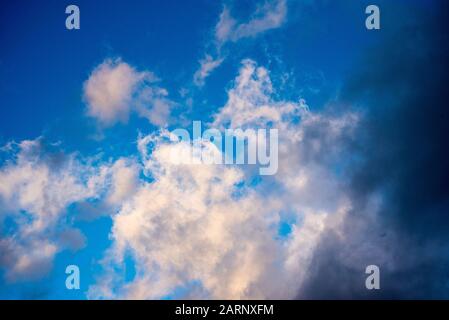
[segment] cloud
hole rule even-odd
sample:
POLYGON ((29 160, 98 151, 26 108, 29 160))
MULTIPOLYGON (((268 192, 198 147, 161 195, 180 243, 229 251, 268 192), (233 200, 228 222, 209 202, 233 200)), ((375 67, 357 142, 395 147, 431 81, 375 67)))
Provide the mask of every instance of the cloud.
MULTIPOLYGON (((122 207, 121 211, 113 218, 114 222, 112 235, 114 243, 111 259, 117 262, 121 262, 129 249, 135 260, 137 273, 133 281, 120 287, 116 295, 128 298, 159 298, 170 293, 174 289, 196 279, 200 280, 208 294, 215 297, 244 297, 249 293, 262 297, 264 293, 259 288, 250 288, 262 276, 261 271, 273 263, 272 257, 264 257, 264 249, 277 252, 269 247, 274 245, 268 233, 261 233, 256 230, 268 228, 259 207, 260 200, 248 195, 238 200, 232 197, 233 192, 240 192, 236 186, 242 175, 237 168, 222 168, 215 166, 179 166, 170 164, 171 149, 180 146, 160 144, 153 152, 145 167, 150 168, 155 182, 144 184, 122 207)), ((104 297, 104 292, 97 292, 97 287, 93 287, 90 292, 95 297, 104 297)), ((111 278, 117 280, 117 275, 111 278)))
POLYGON ((267 70, 262 67, 258 67, 254 61, 247 59, 242 61, 242 67, 236 80, 236 85, 228 93, 228 100, 225 106, 218 112, 214 116, 214 121, 213 126, 223 127, 240 128, 250 125, 255 127, 264 125, 269 122, 273 122, 277 124, 285 124, 282 120, 283 115, 289 115, 295 113, 299 113, 305 110, 304 104, 298 105, 294 103, 274 103, 269 99, 273 91, 271 80, 267 70))
POLYGON ((0 251, 2 254, 2 258, 0 261, 0 266, 6 267, 6 271, 5 278, 10 281, 36 280, 47 274, 51 269, 54 256, 58 252, 58 247, 50 241, 43 239, 23 239, 19 240, 9 237, 9 238, 0 238, 0 251))
POLYGON ((345 299, 352 298, 417 299, 448 298, 447 268, 448 264, 448 207, 449 203, 448 170, 449 154, 445 145, 449 132, 445 85, 448 81, 447 68, 447 32, 444 26, 447 19, 447 4, 441 3, 423 19, 406 12, 399 7, 383 18, 387 26, 392 18, 397 25, 395 29, 387 30, 383 42, 370 49, 350 75, 343 87, 338 104, 354 109, 362 110, 364 115, 356 132, 357 139, 349 142, 347 148, 353 160, 346 173, 346 192, 351 199, 352 207, 341 227, 344 237, 329 231, 321 240, 313 257, 313 267, 306 284, 298 293, 299 298, 330 298, 345 299), (381 290, 376 292, 367 291, 363 285, 365 267, 370 264, 379 265, 381 274, 381 290), (396 20, 400 11, 404 20, 396 20))
MULTIPOLYGON (((6 278, 10 281, 40 278, 50 270, 55 254, 65 249, 78 250, 85 245, 86 239, 79 230, 73 228, 66 216, 67 206, 75 204, 74 209, 85 208, 84 217, 108 213, 114 223, 111 232, 112 246, 105 252, 102 264, 104 272, 89 289, 89 298, 161 298, 181 287, 186 288, 184 298, 292 298, 307 281, 310 266, 326 231, 330 230, 340 236, 342 223, 353 207, 333 167, 341 153, 340 147, 351 137, 359 119, 357 113, 345 113, 338 116, 310 111, 304 100, 290 101, 277 100, 268 70, 249 59, 243 61, 232 87, 228 90, 228 101, 215 115, 210 125, 222 128, 279 128, 279 172, 274 176, 264 177, 254 186, 252 182, 258 177, 252 166, 176 165, 171 158, 187 147, 184 142, 171 140, 165 128, 138 139, 139 163, 136 157, 121 158, 105 163, 64 154, 57 145, 45 145, 42 139, 8 144, 2 151, 9 153, 9 159, 1 168, 0 200, 3 208, 1 219, 12 218, 17 227, 1 237, 0 249, 3 253, 0 263, 6 270, 6 278), (136 273, 131 281, 125 277, 126 261, 129 256, 134 261, 136 273), (288 215, 291 232, 281 236, 278 231, 288 215)), ((212 142, 206 143, 202 147, 213 147, 212 142)))
POLYGON ((109 189, 109 193, 106 199, 106 202, 111 205, 119 205, 126 199, 136 191, 138 187, 138 176, 139 168, 137 164, 133 161, 125 158, 120 158, 112 165, 110 169, 111 173, 111 184, 109 189))
POLYGON ((264 177, 256 187, 250 184, 255 179, 254 170, 245 166, 190 165, 174 164, 172 156, 181 154, 187 143, 169 140, 169 133, 163 130, 138 139, 138 147, 141 157, 143 172, 147 177, 121 206, 117 214, 113 215, 112 245, 105 255, 103 265, 105 272, 89 290, 89 298, 115 298, 152 299, 162 298, 181 287, 186 289, 185 298, 293 298, 304 281, 315 248, 326 228, 337 228, 341 219, 349 209, 349 205, 335 174, 325 166, 325 160, 315 161, 326 154, 325 146, 333 144, 333 151, 355 124, 356 118, 350 115, 337 118, 322 114, 312 114, 306 107, 305 102, 276 101, 270 96, 273 91, 268 71, 251 60, 244 60, 232 89, 228 90, 228 102, 216 115, 214 125, 220 126, 265 127, 279 127, 283 148, 280 155, 283 169, 274 177, 264 177), (285 238, 279 237, 278 231, 283 215, 288 213, 294 216, 291 233, 285 238), (136 276, 129 281, 124 278, 126 257, 131 257, 135 264, 136 276), (301 154, 310 143, 316 146, 309 155, 301 154), (310 135, 318 130, 321 136, 310 135))
POLYGON ((1 201, 5 211, 18 211, 22 209, 33 215, 33 222, 29 227, 29 231, 39 231, 51 224, 57 219, 60 213, 68 204, 83 198, 94 195, 93 187, 85 184, 81 181, 82 167, 75 159, 73 155, 68 156, 58 151, 51 152, 52 145, 47 147, 41 138, 34 140, 25 140, 15 145, 15 150, 11 150, 9 155, 11 160, 7 161, 1 168, 0 175, 2 182, 0 189, 1 201))
POLYGON ((216 54, 206 54, 204 58, 199 61, 200 66, 193 76, 194 84, 199 87, 203 86, 207 77, 226 59, 222 52, 222 47, 229 42, 236 42, 242 39, 255 37, 266 31, 280 27, 285 22, 287 14, 287 6, 285 0, 270 0, 259 6, 248 21, 240 23, 232 17, 230 10, 226 5, 220 15, 219 21, 215 27, 215 40, 216 54))
POLYGON ((66 209, 72 203, 97 196, 97 187, 92 179, 86 176, 94 176, 94 172, 77 161, 74 155, 67 155, 58 150, 57 146, 45 143, 42 137, 35 140, 25 140, 19 143, 9 143, 5 150, 7 158, 0 168, 0 179, 2 183, 0 187, 0 223, 8 219, 13 222, 13 229, 8 233, 2 234, 0 249, 1 253, 0 265, 7 268, 6 278, 11 281, 32 278, 39 278, 48 272, 51 266, 54 255, 64 246, 76 249, 82 246, 79 231, 75 229, 63 229, 66 209))
POLYGON ((65 154, 58 144, 47 143, 43 137, 33 140, 25 140, 18 143, 12 142, 2 149, 5 159, 0 166, 0 225, 8 225, 0 236, 0 266, 6 269, 5 278, 9 281, 35 280, 41 278, 51 270, 54 256, 59 252, 68 249, 75 251, 82 249, 86 244, 86 238, 80 231, 72 226, 73 221, 67 214, 69 206, 96 200, 108 214, 113 212, 115 206, 125 197, 134 191, 137 183, 132 159, 120 159, 112 163, 99 163, 89 158, 80 158, 75 154, 65 154))
MULTIPOLYGON (((170 159, 188 146, 183 142, 171 141, 165 128, 137 139, 139 155, 102 163, 63 152, 57 144, 47 144, 43 138, 8 144, 0 150, 7 158, 0 163, 0 264, 8 281, 35 280, 50 272, 55 254, 67 249, 80 250, 87 242, 81 230, 75 229, 67 215, 68 207, 85 208, 85 215, 92 218, 106 213, 112 218, 111 246, 104 254, 103 271, 87 294, 92 298, 162 298, 182 288, 182 298, 446 298, 448 294, 448 176, 446 85, 448 81, 447 68, 447 6, 442 4, 437 14, 411 19, 413 23, 393 32, 387 31, 388 41, 371 49, 343 86, 337 101, 317 112, 302 99, 291 101, 279 99, 269 70, 248 59, 243 61, 238 74, 227 93, 227 101, 213 116, 210 126, 224 128, 277 128, 279 132, 279 169, 276 175, 259 177, 252 166, 176 165, 170 159), (382 291, 366 291, 364 269, 368 264, 380 265, 382 291), (130 279, 126 272, 128 258, 135 264, 135 275, 130 279), (279 231, 287 223, 289 231, 279 231)), ((126 121, 132 112, 162 127, 174 106, 166 90, 155 85, 156 80, 150 72, 141 72, 119 60, 107 60, 94 70, 84 87, 88 113, 103 126, 126 121)), ((253 36, 282 24, 285 19, 285 1, 276 1, 262 5, 247 23, 239 23, 225 7, 217 27, 216 39, 222 44, 253 36)), ((206 56, 197 75, 200 84, 217 65, 220 59, 206 56)), ((212 143, 204 142, 202 147, 213 148, 212 143)))
POLYGON ((194 77, 194 81, 195 85, 199 86, 203 86, 206 78, 210 75, 211 72, 221 65, 221 64, 224 60, 224 58, 219 58, 215 59, 210 55, 206 55, 204 59, 200 60, 200 68, 195 72, 194 77))
POLYGON ((107 59, 95 68, 84 84, 84 98, 87 104, 87 114, 91 117, 95 118, 102 126, 110 126, 118 122, 126 123, 127 122, 131 112, 136 112, 142 117, 146 118, 155 125, 162 126, 169 122, 170 110, 176 104, 167 98, 168 94, 167 90, 154 85, 158 80, 154 74, 148 71, 138 71, 128 64, 118 59, 115 60, 107 59))
POLYGON ((256 11, 248 21, 243 23, 240 23, 231 16, 229 8, 225 6, 220 16, 220 18, 215 28, 215 37, 217 42, 221 45, 230 41, 235 42, 243 38, 254 37, 263 32, 280 27, 285 22, 287 13, 287 6, 285 0, 275 0, 271 1, 266 1, 263 5, 259 5, 256 11))

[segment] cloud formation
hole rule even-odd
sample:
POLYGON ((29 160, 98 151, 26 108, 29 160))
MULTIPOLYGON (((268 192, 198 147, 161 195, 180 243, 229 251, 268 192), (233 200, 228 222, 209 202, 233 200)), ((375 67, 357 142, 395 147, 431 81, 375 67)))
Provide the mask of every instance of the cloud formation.
POLYGON ((304 101, 294 102, 275 101, 271 97, 272 87, 267 70, 250 60, 244 60, 234 86, 228 93, 228 102, 216 115, 214 125, 238 125, 246 128, 271 125, 280 129, 283 148, 281 156, 283 169, 275 178, 268 178, 255 187, 250 185, 255 176, 253 168, 244 166, 188 165, 173 164, 172 154, 183 154, 179 150, 187 147, 184 142, 169 140, 169 133, 163 131, 140 137, 138 144, 141 155, 142 168, 149 181, 142 181, 136 192, 123 202, 119 211, 113 218, 112 238, 114 242, 104 259, 105 274, 89 291, 90 298, 117 298, 152 299, 161 298, 181 287, 186 291, 185 297, 202 298, 293 298, 304 280, 314 248, 326 226, 338 226, 339 220, 349 208, 335 175, 321 163, 314 162, 313 155, 301 155, 301 148, 307 147, 310 132, 319 129, 325 139, 314 141, 316 152, 321 152, 321 144, 336 144, 345 134, 349 134, 356 120, 350 114, 339 119, 308 112, 304 101), (293 215, 292 233, 283 238, 277 233, 285 215, 293 215), (130 282, 124 279, 124 261, 130 255, 135 263, 136 274, 130 282), (295 117, 303 118, 299 123, 294 121, 295 117), (275 183, 279 188, 272 188, 275 183))
POLYGON ((138 71, 133 67, 119 59, 113 60, 107 59, 95 68, 84 84, 84 96, 87 106, 87 114, 91 117, 95 118, 102 126, 110 126, 118 122, 126 123, 127 122, 131 112, 136 112, 138 115, 147 119, 153 124, 157 126, 162 126, 168 123, 171 110, 176 103, 168 99, 168 93, 166 89, 158 87, 155 83, 159 80, 154 74, 148 71, 138 71))
POLYGON ((286 20, 287 12, 287 5, 285 0, 269 0, 258 6, 247 22, 240 22, 232 17, 229 6, 224 6, 223 10, 220 15, 219 20, 215 27, 215 31, 214 40, 217 53, 213 55, 207 53, 204 58, 199 61, 200 66, 194 75, 194 84, 199 87, 203 86, 207 77, 226 59, 222 52, 222 48, 226 43, 238 41, 245 38, 253 38, 269 30, 278 28, 283 25, 286 20))
POLYGON ((119 159, 114 162, 99 162, 94 159, 82 158, 75 154, 65 154, 58 144, 48 144, 43 137, 33 140, 25 140, 19 143, 10 142, 1 150, 6 159, 0 166, 0 226, 2 230, 0 237, 0 266, 6 269, 5 278, 9 281, 35 280, 44 276, 51 270, 54 257, 57 253, 67 249, 77 251, 86 245, 87 240, 80 230, 73 228, 73 219, 82 218, 75 209, 75 218, 69 218, 68 213, 70 205, 87 204, 92 201, 98 201, 104 213, 110 213, 137 188, 137 169, 132 159, 119 159))
POLYGON ((224 59, 225 58, 219 58, 215 59, 210 55, 206 55, 204 59, 200 60, 200 68, 195 72, 194 77, 194 81, 195 85, 199 86, 203 86, 206 78, 218 67, 220 66, 224 59))
POLYGON ((239 22, 232 17, 230 10, 226 5, 220 15, 220 19, 215 28, 215 36, 216 40, 220 46, 229 41, 234 42, 244 38, 254 37, 263 32, 280 27, 285 22, 287 13, 287 6, 285 0, 270 0, 258 6, 255 12, 247 22, 239 22))
POLYGON ((7 159, 0 168, 0 221, 3 225, 8 221, 12 226, 10 230, 0 238, 1 265, 7 269, 6 278, 11 281, 40 277, 44 275, 50 270, 54 255, 60 250, 67 247, 75 250, 83 246, 83 238, 76 229, 71 229, 65 220, 66 209, 70 204, 86 199, 96 197, 98 190, 95 172, 78 161, 74 155, 67 155, 57 150, 57 146, 48 145, 40 138, 35 140, 25 140, 19 143, 10 143, 2 150, 7 153, 7 159))
MULTIPOLYGON (((370 50, 347 80, 342 90, 338 103, 348 108, 363 110, 364 115, 356 134, 357 139, 350 142, 347 147, 354 160, 348 169, 346 189, 353 205, 342 226, 344 238, 331 231, 320 241, 313 259, 313 271, 308 278, 308 282, 298 293, 299 298, 369 299, 377 298, 398 299, 417 299, 448 298, 447 268, 449 264, 448 255, 448 209, 449 199, 448 173, 449 154, 445 143, 449 134, 446 90, 448 61, 447 30, 444 26, 448 18, 447 3, 439 3, 438 8, 424 18, 395 10, 390 17, 398 24, 397 28, 386 31, 386 40, 370 50), (364 281, 364 268, 370 264, 379 265, 381 274, 381 290, 373 292, 359 285, 364 281), (402 22, 396 19, 400 14, 404 17, 402 22)), ((391 23, 386 14, 383 23, 391 23)))
MULTIPOLYGON (((286 77, 277 85, 272 72, 252 59, 242 60, 236 78, 226 87, 227 100, 211 116, 205 128, 279 129, 279 168, 274 176, 259 176, 257 165, 230 165, 184 164, 181 157, 191 145, 175 139, 165 126, 171 119, 171 112, 175 104, 152 72, 139 70, 124 61, 107 59, 93 70, 83 87, 87 113, 103 128, 126 122, 134 114, 161 128, 147 135, 140 133, 136 139, 137 150, 131 155, 117 146, 109 160, 103 160, 103 153, 90 157, 64 152, 59 143, 49 143, 43 138, 8 143, 0 149, 0 267, 7 283, 40 279, 50 272, 55 257, 65 250, 78 251, 90 241, 74 223, 78 219, 91 220, 106 214, 112 224, 109 236, 111 246, 102 254, 101 269, 87 292, 89 298, 132 298, 136 299, 183 298, 246 299, 321 298, 448 298, 449 160, 446 140, 449 133, 446 91, 449 49, 447 32, 448 6, 442 2, 431 6, 422 5, 418 15, 410 17, 402 5, 383 11, 382 29, 366 36, 387 41, 371 46, 340 87, 336 98, 318 110, 303 99, 282 99, 286 77), (365 267, 372 264, 380 266, 381 291, 368 291, 365 287, 365 267)), ((258 6, 245 22, 226 5, 214 30, 212 54, 205 54, 193 82, 201 87, 209 75, 223 63, 226 51, 235 43, 256 37, 285 24, 287 13, 286 0, 272 0, 258 6)), ((199 149, 220 152, 212 142, 203 140, 194 154, 200 155, 199 149)), ((293 83, 286 96, 297 97, 293 83)), ((187 89, 181 89, 180 96, 191 95, 187 89)))

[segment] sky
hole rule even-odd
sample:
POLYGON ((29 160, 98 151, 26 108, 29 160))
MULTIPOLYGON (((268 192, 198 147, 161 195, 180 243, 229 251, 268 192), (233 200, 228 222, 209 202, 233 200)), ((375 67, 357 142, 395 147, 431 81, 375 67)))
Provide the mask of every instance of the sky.
POLYGON ((356 1, 345 0, 187 1, 20 1, 2 4, 0 11, 0 299, 15 299, 434 299, 449 298, 449 180, 447 139, 449 132, 446 92, 448 62, 447 3, 438 0, 356 1), (274 175, 261 175, 254 165, 175 164, 169 155, 183 150, 183 143, 171 139, 170 132, 176 128, 192 132, 193 121, 201 121, 203 128, 277 129, 279 134, 278 168, 274 175), (365 267, 376 264, 380 271, 380 290, 365 289, 365 267), (380 30, 367 30, 365 8, 372 3, 380 8, 380 30), (80 11, 80 29, 66 29, 66 6, 76 4, 80 11), (66 289, 67 265, 80 267, 80 289, 66 289))

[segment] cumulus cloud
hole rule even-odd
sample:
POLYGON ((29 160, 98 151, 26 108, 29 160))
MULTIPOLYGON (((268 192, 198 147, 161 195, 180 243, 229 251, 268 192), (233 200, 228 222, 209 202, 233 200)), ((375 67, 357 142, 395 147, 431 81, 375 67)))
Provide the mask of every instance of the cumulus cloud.
MULTIPOLYGON (((136 262, 137 277, 119 289, 118 294, 126 298, 159 298, 170 293, 173 289, 195 280, 200 280, 205 291, 211 296, 242 298, 250 294, 263 297, 262 288, 251 288, 262 275, 261 270, 270 266, 273 262, 271 257, 263 257, 264 248, 275 252, 269 233, 257 232, 267 228, 259 207, 260 200, 251 195, 238 199, 231 196, 235 192, 244 192, 235 186, 241 179, 241 173, 235 168, 222 168, 215 166, 200 167, 187 165, 181 166, 170 164, 170 149, 178 146, 160 144, 153 152, 146 167, 151 169, 155 182, 144 184, 129 201, 124 204, 120 212, 114 218, 114 225, 112 235, 115 242, 111 259, 120 263, 129 249, 136 262)), ((91 294, 103 296, 104 292, 97 292, 94 286, 91 294)))
MULTIPOLYGON (((110 214, 113 222, 111 233, 112 245, 105 253, 102 263, 105 272, 89 290, 88 296, 92 298, 161 298, 182 287, 189 298, 292 298, 305 285, 317 250, 326 231, 341 236, 342 224, 353 205, 342 187, 342 183, 333 169, 341 151, 339 146, 352 136, 359 119, 357 113, 345 113, 338 116, 310 111, 305 101, 285 101, 274 99, 275 93, 268 70, 251 60, 244 60, 223 107, 216 113, 210 125, 220 128, 277 128, 279 132, 279 172, 275 175, 262 178, 254 185, 257 174, 250 165, 231 166, 176 164, 172 155, 182 155, 187 143, 171 139, 170 133, 164 129, 138 138, 139 163, 134 156, 97 164, 88 159, 80 160, 74 155, 65 155, 56 145, 54 151, 46 148, 41 139, 10 144, 3 150, 11 154, 0 170, 1 185, 0 194, 2 220, 8 217, 15 221, 17 228, 2 235, 0 243, 2 254, 1 266, 7 269, 6 276, 10 281, 39 278, 50 270, 56 253, 66 249, 78 250, 86 244, 86 238, 66 220, 66 208, 73 203, 84 207, 94 218, 100 211, 110 214), (129 256, 135 264, 136 275, 130 280, 125 277, 126 261, 129 256), (279 228, 288 215, 291 232, 280 235, 279 228), (92 199, 100 204, 91 211, 92 199)), ((200 147, 213 148, 213 142, 204 142, 200 147)))
POLYGON ((124 158, 119 158, 110 168, 110 179, 109 192, 106 198, 106 202, 112 206, 119 205, 126 199, 135 192, 138 186, 138 176, 139 168, 137 164, 132 160, 124 158))
POLYGON ((339 118, 311 113, 303 100, 297 102, 272 100, 273 90, 268 71, 251 60, 245 60, 232 88, 228 91, 228 102, 216 115, 213 125, 231 127, 278 127, 284 147, 281 157, 284 168, 275 177, 263 179, 255 188, 250 182, 254 179, 254 171, 245 166, 190 165, 174 163, 172 157, 187 147, 185 142, 170 139, 169 132, 163 131, 139 138, 138 146, 141 156, 143 172, 148 177, 128 199, 123 202, 118 213, 113 216, 112 245, 102 262, 106 272, 89 291, 90 298, 128 298, 143 299, 164 297, 180 286, 186 289, 186 297, 201 298, 293 298, 304 281, 314 250, 325 228, 338 228, 340 221, 351 206, 342 192, 336 175, 321 162, 314 161, 327 145, 336 146, 342 137, 350 133, 357 120, 352 114, 339 118), (279 237, 278 230, 283 214, 293 214, 292 232, 285 238, 279 237), (123 272, 126 256, 131 256, 135 263, 136 275, 131 281, 126 281, 123 272), (310 142, 316 146, 311 155, 301 155, 310 142), (319 128, 322 138, 310 135, 319 128))
POLYGON ((119 122, 126 123, 131 112, 135 112, 140 116, 146 118, 155 125, 162 126, 166 124, 169 120, 170 112, 175 103, 168 99, 168 93, 166 89, 158 87, 155 82, 159 81, 154 74, 148 71, 138 71, 133 67, 119 59, 113 60, 107 59, 95 68, 84 84, 84 98, 87 104, 87 114, 91 117, 95 118, 102 126, 109 126, 119 122))
POLYGON ((218 127, 245 128, 249 126, 258 127, 264 127, 269 122, 284 126, 289 123, 284 122, 283 116, 288 117, 297 116, 307 108, 303 100, 298 103, 282 102, 278 103, 271 100, 271 95, 273 92, 272 84, 267 69, 261 67, 257 67, 256 63, 249 59, 242 61, 242 67, 235 81, 235 86, 228 93, 228 100, 226 104, 218 113, 214 115, 214 121, 213 126, 218 127))
POLYGON ((51 267, 51 261, 62 245, 75 249, 82 246, 80 236, 76 229, 61 231, 67 206, 72 203, 95 196, 97 191, 94 181, 89 179, 85 180, 83 174, 92 175, 73 155, 66 155, 53 146, 44 143, 43 138, 34 140, 26 140, 19 143, 10 143, 8 148, 3 151, 7 153, 7 159, 0 168, 0 217, 2 222, 9 217, 16 225, 11 234, 2 234, 1 239, 1 246, 2 256, 0 264, 7 267, 6 278, 10 280, 18 280, 29 277, 36 278, 45 274, 51 267))
POLYGON ((86 158, 81 159, 75 154, 65 154, 58 145, 47 143, 43 137, 33 140, 25 140, 19 143, 12 142, 2 149, 4 160, 0 167, 0 223, 2 227, 7 221, 9 226, 0 236, 0 266, 6 269, 5 278, 10 281, 32 280, 42 277, 51 270, 53 258, 59 252, 66 249, 76 251, 86 246, 86 238, 79 230, 71 226, 72 220, 67 217, 67 209, 71 204, 86 203, 91 200, 101 200, 107 212, 111 212, 115 205, 135 189, 136 179, 132 159, 120 159, 113 163, 94 163, 93 159, 86 158))
MULTIPOLYGON (((98 164, 63 152, 55 145, 48 145, 41 139, 10 143, 0 149, 7 159, 0 163, 0 264, 8 281, 40 278, 51 269, 54 256, 63 249, 78 250, 87 244, 82 232, 72 226, 66 215, 68 206, 78 204, 95 217, 100 211, 110 213, 113 225, 110 235, 112 242, 102 261, 103 272, 87 294, 92 298, 162 298, 182 288, 182 298, 447 298, 448 204, 448 154, 445 142, 448 132, 445 87, 448 82, 446 34, 441 27, 448 17, 445 4, 438 13, 427 20, 419 19, 391 37, 387 44, 375 49, 342 88, 338 102, 317 113, 304 100, 286 101, 278 98, 268 70, 251 60, 244 60, 238 74, 227 93, 227 102, 212 117, 211 128, 277 128, 279 132, 279 169, 276 175, 259 177, 250 165, 228 166, 174 164, 172 156, 183 154, 189 145, 171 138, 165 128, 146 136, 140 135, 137 142, 139 155, 98 164), (375 264, 381 267, 381 292, 367 291, 364 286, 365 266, 375 264), (131 280, 126 274, 127 258, 134 262, 136 271, 131 280), (91 200, 99 200, 100 205, 93 210, 91 200), (279 232, 286 223, 289 232, 279 232)), ((168 116, 171 105, 167 91, 156 86, 152 74, 138 71, 124 62, 107 60, 96 68, 84 85, 89 114, 105 126, 127 119, 132 111, 161 125, 168 116)), ((281 24, 285 16, 284 0, 263 5, 248 23, 238 23, 225 7, 217 27, 217 40, 224 43, 252 36, 281 24)), ((219 64, 215 58, 205 58, 197 78, 201 82, 219 64)), ((199 147, 214 148, 207 140, 199 147)))

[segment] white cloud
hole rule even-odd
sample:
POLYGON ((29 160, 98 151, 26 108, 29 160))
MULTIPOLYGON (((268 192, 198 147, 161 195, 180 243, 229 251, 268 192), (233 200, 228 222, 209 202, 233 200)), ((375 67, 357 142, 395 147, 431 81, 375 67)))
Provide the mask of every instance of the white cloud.
MULTIPOLYGON (((172 149, 183 147, 178 143, 165 142, 162 136, 155 137, 157 146, 145 161, 145 167, 150 171, 155 182, 142 184, 139 189, 122 207, 119 213, 113 217, 114 224, 112 234, 114 245, 107 260, 121 263, 129 249, 136 261, 137 277, 130 283, 120 286, 118 295, 127 298, 160 298, 169 293, 178 286, 197 280, 201 281, 204 290, 212 297, 244 298, 249 296, 264 298, 270 293, 259 286, 260 282, 267 281, 265 270, 270 269, 275 270, 275 256, 266 253, 280 252, 281 248, 273 239, 275 230, 269 231, 272 216, 276 211, 250 190, 243 190, 235 185, 242 180, 243 174, 238 168, 213 166, 174 165, 171 160, 172 149), (236 193, 246 193, 241 197, 233 196, 236 193)), ((104 290, 108 281, 117 281, 117 275, 103 278, 101 282, 90 290, 91 297, 109 297, 111 290, 104 290)), ((151 138, 141 143, 155 142, 151 138)))
POLYGON ((225 7, 221 13, 219 21, 216 26, 215 33, 216 41, 221 45, 229 41, 235 42, 243 38, 254 37, 263 32, 280 27, 285 22, 287 13, 287 6, 285 0, 273 0, 271 1, 267 1, 262 5, 259 6, 256 11, 248 21, 243 23, 238 23, 231 15, 229 8, 225 7))
POLYGON ((167 98, 168 91, 153 84, 158 80, 153 73, 146 71, 140 72, 128 64, 119 59, 115 60, 107 59, 93 70, 93 72, 84 84, 84 98, 87 104, 87 114, 95 119, 103 126, 109 126, 119 122, 126 123, 131 112, 135 111, 141 116, 146 118, 152 123, 159 126, 165 125, 169 120, 170 113, 171 109, 175 104, 167 98))
POLYGON ((217 68, 223 62, 224 58, 218 58, 214 59, 211 55, 206 55, 204 59, 200 60, 200 68, 195 72, 194 77, 194 81, 195 85, 199 86, 203 86, 204 84, 205 79, 209 76, 211 72, 217 68))
POLYGON ((215 28, 215 43, 217 54, 213 55, 207 53, 204 58, 199 61, 200 67, 195 73, 193 79, 195 85, 200 87, 204 85, 205 80, 225 59, 221 49, 227 42, 236 42, 242 39, 247 38, 255 37, 264 32, 273 29, 279 28, 286 21, 287 11, 286 0, 269 0, 258 6, 255 11, 247 22, 240 22, 233 18, 229 8, 225 6, 222 11, 218 22, 215 28))
POLYGON ((137 143, 141 164, 134 158, 123 158, 107 163, 94 163, 88 159, 81 161, 75 156, 47 150, 41 139, 9 145, 1 150, 12 153, 10 159, 0 167, 0 216, 2 220, 8 215, 17 223, 18 229, 0 239, 1 265, 7 269, 6 276, 9 280, 38 278, 50 270, 54 255, 65 248, 77 250, 86 243, 79 230, 73 229, 66 217, 66 209, 70 204, 87 202, 97 198, 111 214, 113 225, 110 236, 113 242, 103 259, 104 273, 89 290, 89 298, 162 298, 179 287, 186 286, 186 298, 294 298, 307 277, 310 263, 318 243, 326 230, 338 230, 351 205, 330 163, 338 151, 341 139, 350 134, 357 123, 357 114, 334 116, 309 111, 305 101, 284 101, 274 99, 275 93, 268 70, 249 60, 244 60, 225 104, 215 115, 211 125, 222 128, 277 128, 279 132, 279 169, 276 175, 261 178, 256 186, 252 185, 255 171, 249 166, 193 165, 176 165, 171 157, 185 147, 185 142, 171 141, 165 128, 148 136, 140 136, 137 143), (285 212, 293 216, 292 232, 283 238, 278 236, 278 228, 285 212), (128 254, 135 261, 136 276, 130 281, 125 279, 123 272, 128 254))
POLYGON ((0 266, 6 268, 5 278, 10 281, 37 279, 47 274, 51 267, 55 254, 66 249, 77 251, 86 245, 86 239, 81 231, 72 227, 72 221, 66 215, 68 207, 72 204, 94 200, 104 199, 110 211, 124 198, 134 191, 137 178, 134 171, 135 167, 131 159, 121 159, 111 164, 93 163, 92 159, 80 159, 74 154, 64 154, 58 146, 45 143, 43 137, 35 140, 25 140, 19 143, 9 143, 2 151, 6 153, 6 160, 0 167, 0 225, 7 218, 14 222, 15 227, 7 233, 0 235, 0 266))
POLYGON ((138 175, 139 169, 136 163, 125 158, 121 158, 114 163, 110 168, 111 174, 111 185, 109 189, 109 193, 106 199, 106 202, 111 205, 119 205, 126 199, 136 191, 138 186, 138 175))
POLYGON ((68 204, 93 195, 95 190, 82 181, 81 174, 86 171, 76 160, 72 154, 68 156, 59 152, 51 153, 47 152, 41 138, 34 140, 26 140, 16 145, 18 150, 12 154, 13 160, 8 161, 0 170, 0 179, 2 183, 0 187, 0 197, 5 211, 14 211, 25 210, 33 216, 33 223, 28 227, 30 231, 34 230, 39 231, 53 223, 60 213, 68 204))
POLYGON ((258 67, 254 61, 247 59, 242 62, 243 67, 241 68, 234 87, 228 93, 228 100, 225 106, 214 117, 213 127, 244 128, 250 126, 256 127, 265 124, 270 121, 281 122, 283 114, 293 112, 296 106, 290 103, 282 104, 271 103, 270 96, 273 90, 271 81, 267 71, 265 68, 258 67))
POLYGON ((272 97, 275 92, 267 69, 260 67, 252 60, 244 60, 234 86, 228 92, 228 100, 224 107, 215 114, 212 126, 224 128, 260 128, 273 127, 279 129, 279 171, 273 178, 265 177, 266 181, 259 186, 261 193, 269 193, 271 197, 278 198, 284 205, 278 210, 286 212, 295 212, 296 221, 302 221, 294 226, 285 250, 285 259, 283 263, 289 280, 285 287, 290 299, 295 297, 307 276, 309 263, 324 231, 331 229, 338 229, 346 214, 351 208, 351 204, 330 164, 342 146, 341 140, 352 134, 358 122, 358 115, 350 113, 334 116, 311 112, 305 101, 275 101, 272 97))
POLYGON ((310 112, 304 101, 273 101, 272 96, 273 90, 268 71, 250 60, 245 60, 233 87, 228 92, 228 101, 216 115, 213 125, 224 127, 265 127, 270 125, 279 129, 280 139, 280 170, 275 177, 264 177, 257 186, 248 186, 254 177, 251 168, 243 166, 190 165, 175 165, 171 158, 175 154, 183 154, 179 150, 185 148, 185 142, 171 142, 166 131, 139 138, 138 145, 145 174, 152 178, 140 183, 136 192, 123 202, 120 210, 113 218, 112 238, 114 242, 104 259, 105 274, 89 291, 89 298, 162 298, 180 286, 187 286, 186 298, 294 298, 305 279, 313 253, 324 231, 333 228, 337 228, 351 206, 336 176, 325 162, 328 147, 337 148, 342 135, 350 133, 357 120, 355 115, 332 117, 310 112), (292 232, 286 239, 280 239, 277 234, 278 225, 285 211, 295 216, 292 232), (137 276, 128 283, 118 270, 125 267, 123 261, 128 254, 135 260, 137 276))

